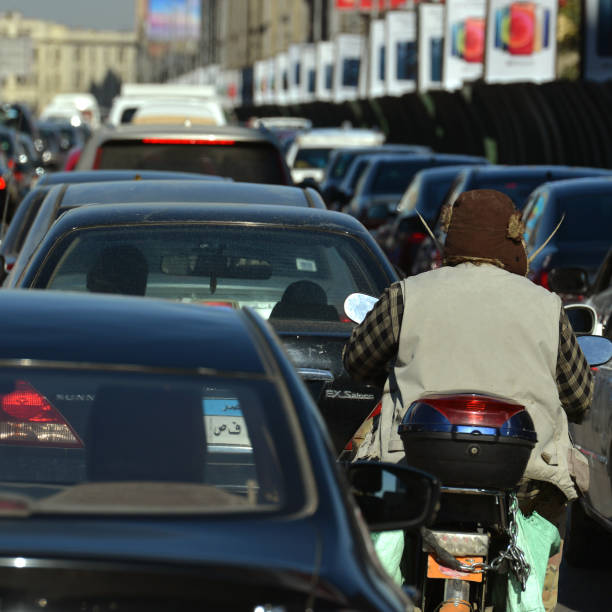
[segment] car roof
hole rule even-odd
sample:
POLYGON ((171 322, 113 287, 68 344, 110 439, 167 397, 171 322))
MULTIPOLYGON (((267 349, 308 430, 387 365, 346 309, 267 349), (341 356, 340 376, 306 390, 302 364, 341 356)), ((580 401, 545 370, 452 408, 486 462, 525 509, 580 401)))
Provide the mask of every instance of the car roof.
POLYGON ((53 185, 63 183, 71 184, 78 183, 116 181, 141 180, 177 179, 186 180, 205 180, 230 181, 231 179, 215 175, 168 171, 146 170, 75 170, 73 171, 64 171, 45 174, 39 179, 37 185, 53 185))
POLYGON ((211 126, 196 125, 187 127, 178 125, 166 126, 123 124, 115 128, 100 129, 95 139, 100 143, 111 140, 125 140, 129 139, 138 140, 145 138, 170 138, 184 140, 203 138, 228 137, 238 141, 257 141, 274 142, 272 137, 266 131, 238 126, 211 126))
POLYGON ((513 178, 516 180, 534 178, 543 177, 543 182, 556 176, 588 175, 599 176, 612 175, 612 170, 600 168, 582 167, 558 165, 524 165, 510 166, 494 165, 466 168, 466 177, 470 179, 475 179, 482 178, 488 180, 497 178, 509 180, 513 178))
POLYGON ((459 164, 455 165, 436 166, 420 170, 415 174, 415 178, 419 178, 424 181, 433 181, 438 180, 441 178, 447 178, 452 177, 469 168, 475 168, 479 166, 468 166, 459 164))
POLYGON ((250 204, 295 206, 302 207, 315 206, 320 198, 317 194, 295 187, 250 183, 215 181, 151 180, 149 181, 122 181, 98 183, 78 183, 66 186, 61 198, 59 208, 67 208, 89 204, 110 204, 136 202, 167 202, 174 209, 179 202, 233 204, 250 204))
POLYGON ((328 231, 353 234, 365 237, 371 236, 359 221, 343 213, 326 210, 292 206, 254 206, 246 204, 190 203, 152 202, 146 203, 91 204, 68 210, 58 219, 50 231, 56 235, 77 227, 88 227, 93 225, 147 223, 187 223, 191 222, 250 223, 277 226, 312 228, 318 231, 328 231))
MULTIPOLYGON (((48 291, 22 291, 2 290, 0 297, 0 333, 3 339, 0 348, 0 360, 32 360, 27 365, 36 365, 36 361, 77 363, 82 368, 84 364, 113 365, 117 364, 179 370, 209 370, 255 374, 266 374, 254 341, 245 313, 226 308, 205 307, 149 298, 48 291), (230 342, 233 350, 206 350, 206 346, 227 346, 230 342)), ((26 365, 18 361, 15 365, 26 365)))
POLYGON ((578 195, 591 192, 603 192, 605 193, 612 192, 612 176, 608 177, 593 177, 568 179, 557 181, 547 182, 539 186, 538 190, 546 188, 552 196, 569 195, 578 195))

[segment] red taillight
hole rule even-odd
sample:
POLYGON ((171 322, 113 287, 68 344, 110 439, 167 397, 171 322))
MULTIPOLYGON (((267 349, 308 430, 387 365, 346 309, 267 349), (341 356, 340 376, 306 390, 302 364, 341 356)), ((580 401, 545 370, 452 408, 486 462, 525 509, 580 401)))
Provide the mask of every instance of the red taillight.
POLYGON ((543 269, 537 272, 533 280, 533 282, 545 288, 546 289, 550 290, 549 283, 549 274, 547 270, 543 269))
POLYGON ((8 159, 7 161, 7 165, 10 170, 13 170, 15 167, 15 161, 12 159, 8 159))
POLYGON ((209 306, 232 308, 232 310, 235 306, 236 305, 232 302, 226 301, 205 301, 200 303, 204 305, 209 306))
POLYGON ((103 148, 99 147, 96 152, 96 153, 93 164, 93 169, 98 169, 100 168, 101 160, 103 152, 103 148))
POLYGON ((2 177, 0 177, 0 190, 2 190, 6 189, 6 182, 4 178, 2 177))
POLYGON ((16 381, 14 391, 0 397, 0 444, 24 444, 40 446, 52 446, 66 448, 83 448, 83 443, 58 410, 52 406, 48 400, 28 383, 24 381, 16 381))
POLYGON ((414 233, 405 234, 403 240, 408 244, 419 244, 423 242, 427 236, 425 233, 419 232, 412 232, 414 233))
POLYGON ((14 267, 14 263, 16 262, 7 262, 5 265, 5 267, 6 271, 10 271, 14 267))
POLYGON ((190 145, 234 145, 236 141, 229 139, 217 139, 213 138, 205 139, 191 139, 161 138, 146 138, 141 140, 143 144, 167 144, 190 145))
POLYGON ((485 396, 470 394, 462 394, 450 396, 433 396, 422 398, 418 402, 430 405, 445 416, 452 425, 479 425, 491 427, 500 427, 513 416, 525 409, 523 405, 517 403, 485 396))

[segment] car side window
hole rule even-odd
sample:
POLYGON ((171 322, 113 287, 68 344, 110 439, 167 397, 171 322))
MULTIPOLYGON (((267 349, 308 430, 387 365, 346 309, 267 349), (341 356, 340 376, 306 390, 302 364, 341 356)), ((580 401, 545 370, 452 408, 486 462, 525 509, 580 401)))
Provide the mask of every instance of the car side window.
POLYGON ((536 245, 537 230, 540 224, 546 205, 548 198, 548 194, 545 190, 534 194, 530 199, 526 207, 523 219, 525 224, 525 232, 524 237, 528 248, 533 247, 536 245))

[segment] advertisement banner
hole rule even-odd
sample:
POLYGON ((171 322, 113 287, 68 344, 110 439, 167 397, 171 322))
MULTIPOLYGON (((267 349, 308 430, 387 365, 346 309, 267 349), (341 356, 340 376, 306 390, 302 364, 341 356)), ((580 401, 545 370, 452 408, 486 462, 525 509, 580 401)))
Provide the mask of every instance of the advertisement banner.
POLYGON ((333 99, 336 103, 356 99, 358 95, 359 74, 361 59, 361 51, 363 43, 363 36, 352 34, 338 34, 335 40, 335 52, 333 99))
POLYGON ((479 79, 483 73, 483 66, 485 42, 486 0, 446 0, 446 6, 443 60, 443 84, 445 89, 452 90, 459 89, 464 82, 479 79))
POLYGON ((425 3, 418 6, 418 71, 418 90, 422 92, 442 88, 442 67, 444 32, 444 6, 439 4, 429 4, 425 3))
POLYGON ((375 10, 395 9, 410 4, 410 0, 335 0, 335 9, 342 11, 355 10, 367 12, 375 10))
POLYGON ((289 69, 288 73, 289 81, 288 99, 289 103, 296 103, 299 101, 302 75, 301 56, 301 44, 293 44, 289 46, 288 53, 289 69))
POLYGON ((557 0, 534 0, 529 2, 505 0, 489 0, 487 18, 484 78, 487 82, 496 83, 521 82, 528 81, 539 83, 554 80, 556 75, 556 46, 557 0))
POLYGON ((612 0, 585 0, 585 11, 584 16, 585 24, 584 31, 583 76, 587 80, 602 81, 612 79, 612 0))
POLYGON ((274 103, 281 105, 286 105, 289 101, 289 62, 288 53, 284 52, 276 55, 275 60, 275 88, 274 103))
POLYGON ((310 102, 315 99, 316 87, 316 50, 314 44, 305 44, 301 46, 301 78, 298 102, 310 102))
POLYGON ((264 104, 264 95, 266 84, 266 64, 264 60, 259 60, 254 63, 253 70, 253 85, 254 89, 253 94, 253 100, 255 107, 264 104))
POLYGON ((222 105, 226 108, 231 108, 241 106, 242 102, 241 95, 241 70, 226 70, 219 73, 218 91, 221 99, 222 105))
POLYGON ((370 26, 368 44, 368 53, 369 55, 367 68, 368 72, 368 95, 373 98, 385 95, 386 50, 385 37, 385 23, 383 19, 370 21, 370 26))
POLYGON ((416 14, 412 9, 402 11, 391 11, 386 14, 385 19, 386 63, 385 77, 386 93, 390 95, 401 95, 408 92, 412 92, 416 89, 417 65, 417 49, 416 14))
POLYGON ((334 78, 334 52, 335 46, 334 42, 325 41, 316 44, 316 99, 322 101, 329 101, 332 99, 334 78))
POLYGON ((196 40, 200 39, 201 23, 201 2, 197 0, 148 0, 146 23, 146 34, 148 41, 164 42, 175 41, 196 40))

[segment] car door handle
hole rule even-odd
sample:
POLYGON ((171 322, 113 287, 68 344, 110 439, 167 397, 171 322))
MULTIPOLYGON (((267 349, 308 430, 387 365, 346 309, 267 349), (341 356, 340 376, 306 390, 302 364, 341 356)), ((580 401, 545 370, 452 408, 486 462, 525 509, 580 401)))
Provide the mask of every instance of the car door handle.
POLYGON ((328 382, 330 383, 334 381, 334 376, 329 370, 306 368, 299 368, 298 372, 304 381, 315 381, 328 382))

